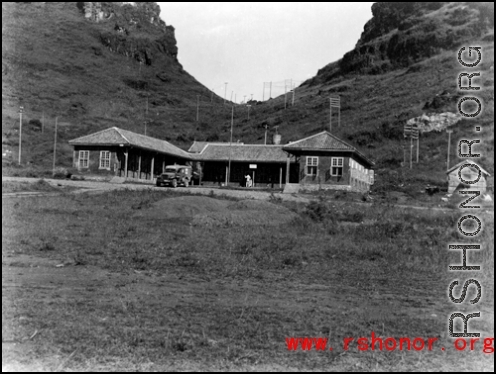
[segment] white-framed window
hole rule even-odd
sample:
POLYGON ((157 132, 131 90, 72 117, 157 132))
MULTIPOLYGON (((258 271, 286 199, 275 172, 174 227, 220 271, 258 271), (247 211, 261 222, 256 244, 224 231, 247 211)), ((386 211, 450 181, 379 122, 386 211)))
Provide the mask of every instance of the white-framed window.
POLYGON ((311 176, 315 176, 317 175, 318 161, 318 157, 307 156, 306 159, 306 175, 311 176))
POLYGON ((99 169, 105 169, 110 170, 110 162, 111 158, 110 151, 101 151, 100 154, 100 158, 99 169))
POLYGON ((343 164, 344 158, 342 157, 332 157, 331 160, 331 176, 342 176, 343 174, 343 164))
POLYGON ((89 166, 89 151, 80 150, 79 153, 79 159, 78 157, 79 162, 78 164, 79 168, 88 168, 89 166))

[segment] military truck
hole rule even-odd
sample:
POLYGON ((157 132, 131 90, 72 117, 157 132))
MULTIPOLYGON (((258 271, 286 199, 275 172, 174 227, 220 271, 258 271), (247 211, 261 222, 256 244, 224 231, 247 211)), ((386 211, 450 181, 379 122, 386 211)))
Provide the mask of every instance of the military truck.
POLYGON ((156 184, 158 187, 165 186, 170 186, 174 188, 181 186, 188 187, 192 180, 193 175, 191 166, 179 165, 170 165, 166 166, 164 171, 157 179, 156 184))

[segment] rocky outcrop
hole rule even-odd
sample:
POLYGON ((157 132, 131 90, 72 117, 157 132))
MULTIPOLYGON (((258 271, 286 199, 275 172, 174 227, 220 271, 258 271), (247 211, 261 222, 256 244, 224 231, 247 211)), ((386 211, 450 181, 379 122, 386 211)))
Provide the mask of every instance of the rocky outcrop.
POLYGON ((457 114, 449 112, 444 113, 424 114, 419 117, 412 118, 407 121, 407 125, 413 125, 417 127, 421 133, 424 133, 434 131, 440 132, 446 129, 460 121, 462 117, 457 114))
POLYGON ((166 56, 177 62, 177 45, 174 27, 166 25, 160 17, 160 8, 157 3, 151 2, 86 2, 77 4, 88 21, 101 23, 107 22, 109 26, 106 31, 100 31, 100 42, 110 51, 135 60, 146 65, 151 65, 162 56, 166 56))
POLYGON ((494 28, 494 3, 469 3, 423 2, 404 3, 398 2, 379 2, 372 5, 373 18, 366 23, 360 39, 353 50, 345 54, 340 61, 328 65, 317 72, 321 77, 320 81, 331 79, 336 76, 352 72, 364 74, 379 74, 397 68, 405 67, 436 54, 443 50, 448 50, 456 48, 463 42, 483 37, 485 33, 494 28))

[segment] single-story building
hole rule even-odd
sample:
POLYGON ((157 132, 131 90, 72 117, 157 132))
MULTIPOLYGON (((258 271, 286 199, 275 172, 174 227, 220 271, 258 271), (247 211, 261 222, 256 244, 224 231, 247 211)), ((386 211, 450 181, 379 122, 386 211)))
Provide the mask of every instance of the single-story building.
POLYGON ((358 191, 368 191, 373 183, 373 163, 355 148, 326 131, 286 144, 254 144, 207 142, 194 142, 187 152, 163 140, 112 127, 108 129, 69 141, 74 147, 74 165, 81 173, 111 174, 127 178, 154 180, 164 169, 166 165, 177 164, 193 165, 193 170, 199 174, 201 184, 238 185, 243 184, 246 174, 250 175, 256 187, 285 187, 288 193, 303 188, 308 190, 319 189, 340 189, 358 191))
POLYGON ((95 133, 74 139, 68 142, 74 146, 73 159, 73 165, 79 172, 87 174, 111 174, 122 177, 134 179, 147 179, 153 181, 155 177, 161 174, 166 165, 192 163, 190 154, 166 141, 125 130, 116 127, 112 127, 95 133))
POLYGON ((461 189, 479 190, 482 194, 486 193, 487 187, 487 179, 490 175, 488 172, 472 160, 464 160, 447 170, 448 180, 448 193, 452 194, 461 189), (472 184, 462 182, 460 175, 464 181, 477 181, 472 184), (474 165, 476 166, 467 166, 463 167, 464 164, 474 165))
POLYGON ((372 168, 374 164, 370 161, 354 147, 339 139, 328 131, 324 131, 297 141, 284 145, 283 150, 296 157, 296 162, 299 166, 298 171, 298 176, 296 182, 301 188, 310 190, 319 189, 339 189, 361 191, 369 191, 373 181, 374 173, 372 168))
POLYGON ((204 143, 200 150, 197 144, 193 144, 189 150, 199 150, 193 158, 200 163, 202 172, 202 182, 205 184, 224 184, 228 181, 229 161, 230 159, 231 171, 229 174, 229 184, 234 185, 242 185, 245 175, 249 174, 254 184, 254 187, 260 186, 281 187, 286 183, 286 171, 289 170, 289 176, 290 180, 297 181, 297 165, 293 162, 287 164, 288 154, 284 152, 281 145, 248 144, 238 143, 204 143))

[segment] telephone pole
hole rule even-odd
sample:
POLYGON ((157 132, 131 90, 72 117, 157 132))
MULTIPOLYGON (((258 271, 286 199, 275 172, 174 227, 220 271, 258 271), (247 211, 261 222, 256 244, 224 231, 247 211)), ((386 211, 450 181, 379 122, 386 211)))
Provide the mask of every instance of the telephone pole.
POLYGON ((56 156, 57 135, 57 129, 58 121, 58 117, 55 117, 55 125, 54 140, 54 144, 53 159, 53 163, 52 174, 55 174, 56 156))
POLYGON ((451 136, 451 132, 452 134, 453 130, 447 130, 448 136, 448 143, 447 160, 447 170, 449 170, 450 165, 450 150, 451 136))
POLYGON ((412 169, 413 155, 413 146, 414 148, 413 142, 413 138, 411 135, 410 140, 410 169, 412 169))
POLYGON ((332 107, 334 107, 338 109, 338 128, 340 125, 340 98, 339 96, 335 97, 336 96, 331 96, 330 99, 330 132, 332 132, 332 107))
POLYGON ((285 88, 284 96, 285 94, 284 99, 284 107, 286 110, 287 102, 287 92, 286 81, 285 83, 285 87, 284 90, 285 88))
POLYGON ((267 142, 267 130, 268 126, 269 125, 265 124, 265 143, 264 143, 266 146, 267 142))
POLYGON ((224 102, 224 106, 225 104, 226 98, 227 86, 228 82, 225 82, 225 89, 224 102))
POLYGON ((292 91, 293 91, 292 102, 292 106, 294 106, 295 96, 296 87, 294 87, 292 91))
POLYGON ((22 139, 22 122, 23 106, 20 106, 19 109, 20 120, 19 141, 19 149, 18 164, 21 165, 21 157, 22 139))
POLYGON ((232 106, 232 110, 231 127, 230 146, 229 158, 228 167, 228 171, 226 174, 226 187, 230 180, 231 160, 232 152, 232 147, 233 131, 234 113, 234 106, 232 106))
POLYGON ((198 123, 199 119, 199 109, 200 95, 197 95, 197 111, 196 120, 198 123))

